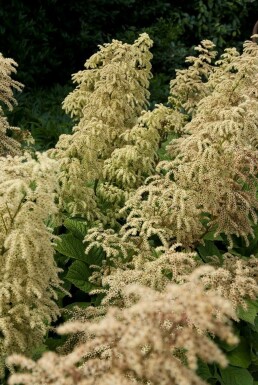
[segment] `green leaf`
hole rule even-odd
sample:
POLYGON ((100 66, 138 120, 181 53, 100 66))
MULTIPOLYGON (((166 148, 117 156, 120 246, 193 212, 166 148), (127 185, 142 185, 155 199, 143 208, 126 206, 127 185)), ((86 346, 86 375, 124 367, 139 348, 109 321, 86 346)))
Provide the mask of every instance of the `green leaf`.
POLYGON ((240 319, 245 321, 253 325, 255 325, 254 321, 258 312, 258 308, 256 304, 252 301, 248 300, 246 300, 248 307, 246 311, 241 307, 240 306, 237 310, 237 314, 240 319))
POLYGON ((90 265, 98 265, 100 266, 103 259, 104 259, 105 255, 102 248, 95 246, 93 247, 92 247, 90 251, 86 254, 85 262, 89 264, 90 265))
MULTIPOLYGON (((220 340, 219 342, 219 346, 223 349, 223 351, 227 352, 231 352, 233 350, 237 347, 239 343, 236 343, 232 345, 233 344, 228 344, 224 341, 220 340)), ((237 331, 234 332, 237 333, 237 331)))
POLYGON ((251 332, 250 335, 250 343, 252 351, 252 361, 254 362, 258 362, 258 354, 257 356, 258 348, 258 333, 256 332, 251 332))
MULTIPOLYGON (((62 304, 62 302, 65 296, 69 295, 67 294, 63 291, 59 289, 56 289, 56 292, 58 296, 58 301, 57 299, 58 305, 59 307, 63 307, 62 304)), ((68 292, 70 292, 71 287, 71 283, 64 280, 62 284, 62 287, 68 292)), ((62 279, 63 281, 63 278, 62 279)))
POLYGON ((214 237, 216 230, 214 230, 209 232, 202 238, 205 240, 215 241, 216 240, 223 241, 223 238, 219 235, 218 235, 215 237, 214 237))
POLYGON ((91 271, 87 265, 81 261, 74 261, 70 267, 69 266, 68 272, 65 278, 81 290, 87 293, 91 291, 95 286, 88 281, 88 280, 91 275, 91 271))
POLYGON ((47 350, 51 350, 52 351, 56 350, 56 348, 64 344, 64 340, 65 341, 67 337, 66 335, 64 336, 59 336, 55 338, 49 337, 46 340, 47 350))
POLYGON ((85 221, 77 219, 66 218, 64 222, 64 226, 73 233, 76 237, 80 238, 84 238, 87 232, 87 226, 85 221))
POLYGON ((246 340, 242 339, 238 346, 227 354, 227 357, 231 365, 243 368, 248 368, 251 362, 251 356, 250 347, 247 342, 246 340))
POLYGON ((214 255, 219 257, 221 260, 222 256, 220 251, 214 243, 213 241, 207 240, 205 242, 205 245, 200 245, 197 249, 203 260, 208 262, 209 260, 210 259, 206 257, 214 256, 214 255))
POLYGON ((76 306, 82 308, 86 308, 91 305, 91 302, 74 302, 70 304, 66 306, 65 305, 65 309, 71 309, 76 306))
POLYGON ((35 191, 37 186, 37 184, 35 180, 34 180, 30 182, 29 187, 33 190, 31 191, 35 191))
POLYGON ((256 332, 258 332, 258 317, 257 315, 254 321, 254 323, 251 327, 252 330, 256 332))
POLYGON ((61 238, 57 243, 57 244, 55 248, 58 252, 68 257, 82 261, 85 261, 86 259, 85 251, 85 247, 81 240, 77 238, 72 234, 64 234, 59 237, 61 238))
POLYGON ((247 369, 230 366, 227 367, 227 368, 219 370, 221 371, 221 375, 222 383, 224 385, 253 385, 253 378, 247 369))
POLYGON ((235 250, 231 250, 230 253, 233 255, 237 256, 241 258, 242 256, 243 255, 235 250))
POLYGON ((207 364, 201 361, 199 362, 198 363, 198 368, 197 373, 203 380, 207 380, 212 377, 212 375, 209 368, 207 364))
POLYGON ((42 355, 42 354, 48 350, 48 346, 45 344, 43 344, 39 346, 32 351, 31 355, 34 360, 35 360, 39 359, 42 355))

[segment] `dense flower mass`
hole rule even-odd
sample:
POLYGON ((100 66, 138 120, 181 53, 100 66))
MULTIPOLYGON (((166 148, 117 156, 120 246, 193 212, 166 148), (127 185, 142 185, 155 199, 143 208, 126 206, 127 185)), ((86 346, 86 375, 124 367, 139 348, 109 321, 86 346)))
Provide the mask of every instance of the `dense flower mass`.
POLYGON ((183 285, 168 284, 165 290, 161 293, 149 288, 145 288, 139 285, 127 286, 122 292, 126 299, 127 307, 123 310, 116 308, 110 308, 105 318, 98 323, 68 323, 58 329, 62 333, 81 332, 80 344, 69 355, 59 356, 53 353, 45 353, 37 364, 30 360, 18 356, 14 356, 8 360, 9 364, 18 365, 32 373, 12 375, 9 385, 19 384, 36 385, 61 383, 65 385, 75 384, 79 385, 98 384, 130 384, 135 381, 141 384, 177 385, 181 384, 200 385, 206 385, 195 373, 198 357, 207 362, 218 362, 222 367, 226 366, 227 362, 225 357, 213 341, 207 336, 207 332, 216 335, 229 344, 236 344, 237 338, 233 335, 228 322, 228 317, 234 317, 234 312, 229 301, 222 298, 215 292, 206 292, 199 282, 199 276, 207 267, 203 267, 194 272, 183 285))
MULTIPOLYGON (((86 69, 72 76, 77 88, 68 95, 63 104, 64 109, 74 117, 76 124, 71 135, 62 135, 55 148, 44 153, 16 155, 16 150, 6 156, 8 138, 4 126, 2 131, 6 139, 0 158, 0 245, 1 249, 0 318, 0 350, 3 373, 5 356, 15 353, 5 361, 13 373, 9 379, 9 385, 99 385, 130 385, 205 385, 207 379, 228 385, 222 377, 228 361, 243 369, 256 365, 258 350, 255 344, 246 347, 257 329, 258 261, 257 257, 258 115, 258 47, 255 42, 247 41, 241 54, 235 49, 226 49, 219 59, 213 43, 205 39, 196 49, 199 55, 187 58, 190 67, 179 71, 172 82, 167 105, 157 105, 150 111, 147 107, 152 42, 145 32, 131 45, 114 40, 104 46, 84 64, 86 69), (62 301, 57 263, 54 258, 55 237, 50 222, 58 235, 63 231, 56 246, 58 262, 69 268, 64 277, 79 298, 88 293, 86 307, 70 307, 70 320, 56 329, 61 334, 71 334, 56 347, 49 343, 53 351, 45 352, 36 362, 32 359, 34 347, 39 347, 52 322, 56 320, 60 310, 54 300, 62 301), (250 362, 235 360, 234 353, 239 340, 239 352, 248 351, 250 362), (198 370, 204 364, 207 377, 198 370), (248 330, 248 342, 242 343, 248 330), (244 325, 237 326, 240 319, 244 325)), ((5 81, 12 87, 18 86, 10 80, 8 65, 5 81)), ((7 86, 5 103, 12 98, 7 86)))
MULTIPOLYGON (((85 64, 86 69, 73 75, 73 79, 79 86, 65 99, 63 106, 67 112, 79 119, 78 123, 74 128, 72 135, 62 135, 53 153, 55 157, 61 160, 61 169, 60 180, 62 184, 63 207, 74 215, 79 214, 90 220, 98 218, 105 220, 105 211, 102 206, 103 196, 103 167, 105 160, 109 158, 114 150, 124 144, 123 133, 127 130, 132 128, 141 112, 146 107, 149 94, 148 88, 151 68, 150 61, 152 56, 148 49, 152 46, 152 42, 147 34, 143 34, 131 45, 114 40, 110 43, 100 47, 100 51, 87 60, 85 64)), ((106 215, 113 218, 113 214, 107 209, 106 215)))
MULTIPOLYGON (((252 224, 257 222, 256 212, 258 205, 256 196, 258 167, 258 137, 257 120, 258 102, 257 98, 258 48, 255 43, 245 42, 244 51, 240 56, 228 50, 214 66, 208 78, 204 78, 205 95, 199 100, 190 121, 184 125, 182 134, 179 138, 172 140, 168 148, 171 160, 160 162, 157 167, 157 175, 150 179, 146 185, 141 187, 126 204, 129 214, 125 230, 147 238, 154 234, 159 237, 165 247, 175 241, 190 247, 199 241, 207 230, 216 230, 216 234, 226 233, 232 246, 232 235, 243 236, 248 244, 248 234, 253 235, 252 224)), ((194 72, 191 66, 188 72, 179 73, 179 79, 172 86, 173 98, 178 95, 177 104, 182 99, 181 108, 182 114, 188 114, 185 102, 186 85, 191 83, 193 74, 195 79, 197 68, 194 72), (184 87, 179 86, 183 81, 184 87)), ((204 75, 201 70, 199 76, 204 75)), ((209 55, 206 60, 210 62, 209 55)))
POLYGON ((9 354, 15 352, 21 352, 28 353, 42 342, 52 320, 55 320, 60 312, 55 302, 57 298, 55 291, 61 285, 57 274, 58 270, 54 260, 53 237, 51 229, 47 227, 46 222, 49 217, 56 214, 57 208, 54 202, 57 191, 56 175, 57 171, 56 161, 47 158, 45 154, 37 154, 37 160, 28 155, 21 156, 0 158, 0 251, 1 261, 0 270, 1 274, 0 291, 0 326, 1 334, 0 341, 1 373, 3 373, 3 365, 5 357, 9 354))
MULTIPOLYGON (((22 84, 14 80, 10 76, 12 72, 16 72, 17 63, 13 60, 9 58, 4 58, 2 54, 0 54, 0 101, 6 105, 7 105, 10 110, 13 108, 13 103, 17 103, 13 95, 13 89, 21 90, 23 86, 22 84)), ((0 105, 0 156, 7 155, 7 154, 14 155, 21 154, 20 143, 11 137, 7 135, 7 130, 15 131, 19 131, 19 128, 11 127, 8 122, 7 119, 4 115, 2 107, 0 105)))

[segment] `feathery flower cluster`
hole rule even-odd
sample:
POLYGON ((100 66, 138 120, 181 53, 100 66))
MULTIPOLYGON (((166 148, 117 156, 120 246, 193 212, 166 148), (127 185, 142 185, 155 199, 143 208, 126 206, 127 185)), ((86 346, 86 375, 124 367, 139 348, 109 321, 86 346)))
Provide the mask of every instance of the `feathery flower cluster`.
POLYGON ((208 40, 203 40, 200 45, 196 46, 195 49, 199 53, 198 57, 190 56, 185 59, 186 63, 192 64, 186 69, 180 70, 176 70, 176 78, 170 81, 170 92, 169 101, 176 110, 185 112, 193 115, 200 100, 210 94, 210 85, 208 82, 210 75, 213 73, 214 69, 213 63, 217 53, 214 49, 215 47, 214 43, 208 40))
POLYGON ((77 88, 66 98, 63 105, 66 111, 80 120, 74 128, 72 135, 61 135, 56 148, 51 154, 61 160, 61 170, 60 179, 62 186, 63 207, 73 215, 79 214, 90 220, 98 218, 104 220, 103 207, 103 201, 102 196, 98 197, 98 185, 101 185, 103 178, 103 169, 104 161, 110 157, 114 149, 121 147, 124 140, 121 135, 128 129, 132 128, 141 112, 147 105, 149 79, 151 75, 150 71, 151 67, 150 60, 152 56, 148 49, 152 46, 152 42, 147 34, 143 34, 131 45, 114 40, 109 44, 100 47, 100 51, 92 56, 85 64, 86 70, 80 71, 73 76, 73 80, 78 84, 77 88))
POLYGON ((18 90, 21 91, 23 87, 23 86, 20 82, 16 81, 11 78, 11 73, 16 73, 16 68, 17 64, 13 59, 9 58, 4 58, 2 54, 0 54, 0 99, 3 103, 7 105, 10 110, 14 109, 13 108, 12 103, 16 104, 17 103, 14 97, 13 96, 13 88, 18 90))
MULTIPOLYGON (((102 292, 106 294, 102 302, 102 306, 107 306, 114 305, 120 307, 125 307, 124 298, 121 293, 127 285, 136 283, 145 287, 149 287, 158 291, 163 291, 169 283, 182 284, 193 271, 200 265, 196 253, 190 253, 175 251, 178 245, 174 245, 172 248, 163 253, 157 251, 155 257, 153 252, 149 253, 143 252, 133 257, 131 261, 125 264, 119 263, 121 264, 116 263, 115 267, 107 274, 102 276, 102 281, 101 283, 103 288, 102 292)), ((94 279, 94 274, 91 278, 94 279)))
POLYGON ((205 287, 210 290, 216 290, 222 297, 229 299, 235 309, 239 306, 243 307, 246 311, 247 308, 246 299, 256 299, 258 295, 258 258, 252 256, 247 259, 239 258, 229 253, 223 254, 223 263, 221 264, 216 257, 212 257, 210 264, 216 267, 216 269, 201 277, 201 280, 205 287))
MULTIPOLYGON (((0 52, 0 101, 4 103, 11 111, 13 107, 12 104, 17 102, 13 96, 13 89, 21 91, 23 87, 23 85, 17 81, 13 80, 10 75, 12 73, 16 73, 16 69, 17 63, 12 59, 8 58, 4 58, 0 52)), ((16 140, 8 136, 7 135, 7 130, 16 132, 19 131, 19 128, 10 126, 4 114, 2 107, 0 107, 0 156, 13 155, 17 155, 21 154, 20 143, 16 140)))
POLYGON ((235 344, 238 340, 232 333, 228 318, 234 317, 234 312, 229 302, 211 291, 207 292, 199 281, 199 277, 208 267, 202 267, 194 272, 183 285, 167 285, 166 289, 161 293, 149 288, 145 288, 138 285, 129 285, 123 290, 128 302, 128 307, 124 309, 110 308, 106 316, 99 323, 90 323, 70 322, 58 328, 59 333, 84 333, 80 344, 68 355, 58 355, 52 352, 46 353, 36 362, 17 355, 8 358, 8 365, 19 365, 26 373, 16 373, 10 377, 9 384, 37 385, 50 384, 76 385, 104 384, 129 385, 133 381, 140 384, 169 385, 202 385, 206 384, 196 373, 198 357, 207 363, 216 362, 225 367, 227 363, 226 358, 207 333, 216 336, 230 344, 235 344))
MULTIPOLYGON (((117 239, 112 239, 118 243, 108 246, 108 240, 105 236, 106 242, 105 249, 109 250, 108 258, 113 262, 104 265, 95 270, 90 280, 103 288, 93 291, 93 293, 104 293, 105 297, 102 301, 102 308, 96 310, 96 316, 100 309, 103 315, 104 310, 103 306, 107 306, 114 305, 120 307, 126 306, 120 293, 129 284, 136 283, 161 291, 171 282, 181 284, 187 280, 189 275, 203 263, 195 252, 176 251, 180 245, 175 244, 170 249, 166 250, 161 247, 144 249, 133 256, 131 254, 136 251, 131 242, 124 245, 123 259, 119 253, 119 244, 117 239)), ((231 301, 234 308, 241 306, 245 309, 247 308, 246 299, 255 299, 258 294, 258 259, 254 256, 245 259, 236 256, 229 253, 225 253, 219 258, 215 256, 206 257, 209 265, 215 268, 207 272, 200 278, 206 289, 216 291, 221 296, 231 301)), ((86 319, 91 318, 93 309, 89 308, 81 311, 81 316, 86 319)))
POLYGON ((53 236, 46 223, 50 215, 55 215, 57 210, 55 202, 57 190, 57 176, 58 166, 56 161, 47 158, 46 154, 37 154, 37 159, 33 159, 28 153, 23 156, 0 158, 0 255, 1 259, 0 270, 1 279, 0 288, 0 373, 3 374, 5 357, 10 354, 22 352, 28 354, 41 343, 51 322, 56 319, 59 314, 59 309, 54 300, 58 298, 54 290, 60 286, 60 281, 57 274, 59 270, 54 260, 53 236))
POLYGON ((171 109, 162 105, 157 105, 153 111, 143 111, 136 124, 133 128, 127 130, 122 136, 125 142, 123 147, 115 149, 111 155, 104 163, 103 175, 106 182, 100 186, 99 191, 105 201, 109 201, 113 204, 113 208, 119 209, 138 187, 141 186, 146 178, 154 173, 158 160, 157 152, 161 144, 166 139, 168 132, 178 132, 184 123, 184 115, 178 112, 171 113, 171 109), (114 202, 117 202, 117 207, 114 207, 114 202))
MULTIPOLYGON (((248 244, 248 234, 253 235, 252 224, 257 222, 256 212, 258 205, 256 196, 258 168, 258 126, 258 101, 257 97, 258 73, 258 46, 250 41, 246 41, 242 55, 233 55, 228 60, 228 54, 224 55, 214 68, 208 80, 205 84, 206 89, 210 89, 210 94, 202 98, 197 104, 196 110, 191 121, 184 126, 184 133, 180 138, 172 140, 168 150, 173 160, 160 162, 157 168, 158 174, 146 181, 146 185, 139 188, 133 197, 126 202, 125 208, 129 213, 125 227, 128 234, 137 234, 148 239, 152 234, 158 236, 165 247, 176 241, 188 246, 193 245, 201 240, 203 233, 208 230, 215 229, 217 234, 225 232, 232 247, 232 234, 244 237, 248 244)), ((183 78, 188 83, 188 75, 183 78)))

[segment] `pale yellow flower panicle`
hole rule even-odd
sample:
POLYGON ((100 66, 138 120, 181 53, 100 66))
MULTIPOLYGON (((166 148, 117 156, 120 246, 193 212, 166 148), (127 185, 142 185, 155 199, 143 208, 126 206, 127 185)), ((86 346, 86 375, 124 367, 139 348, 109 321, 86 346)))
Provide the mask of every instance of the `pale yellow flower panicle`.
POLYGON ((185 61, 191 64, 187 69, 176 70, 176 78, 170 81, 170 92, 169 101, 175 109, 182 110, 190 114, 194 114, 195 111, 198 104, 201 99, 210 93, 210 85, 207 81, 214 70, 214 60, 217 54, 218 53, 214 50, 215 46, 210 40, 204 40, 194 49, 200 54, 196 57, 192 56, 187 57, 185 61))
MULTIPOLYGON (((8 58, 4 58, 0 52, 0 101, 4 104, 11 110, 13 109, 13 104, 17 103, 13 95, 13 89, 21 91, 23 87, 23 85, 17 81, 13 80, 10 75, 13 73, 16 73, 16 69, 17 63, 12 59, 8 58)), ((16 155, 21 154, 21 147, 19 142, 11 137, 7 136, 7 130, 14 131, 19 131, 19 128, 10 126, 4 114, 2 107, 0 105, 0 156, 5 156, 8 154, 12 155, 16 155)))
POLYGON ((124 148, 118 149, 113 152, 110 159, 105 161, 105 174, 106 178, 122 185, 125 190, 133 190, 141 185, 146 177, 152 174, 157 162, 157 152, 161 144, 166 138, 168 133, 182 133, 188 118, 188 114, 191 115, 202 98, 210 93, 210 86, 208 82, 210 75, 214 72, 213 61, 216 56, 215 45, 207 40, 205 40, 195 48, 199 53, 199 57, 187 57, 186 62, 192 63, 189 68, 176 71, 177 77, 170 82, 170 90, 169 103, 173 108, 166 107, 162 104, 156 105, 154 111, 144 111, 132 130, 127 130, 123 136, 126 140, 126 144, 124 148))
POLYGON ((51 322, 56 319, 59 314, 59 310, 55 301, 58 297, 54 290, 60 286, 60 281, 57 274, 59 270, 54 260, 53 236, 46 224, 48 217, 57 213, 55 201, 57 190, 57 162, 47 158, 46 154, 37 154, 37 160, 28 155, 14 157, 0 158, 0 277, 0 356, 1 376, 3 372, 5 358, 8 354, 22 352, 28 354, 42 342, 51 322))
POLYGON ((7 105, 10 110, 14 109, 13 108, 13 104, 17 103, 13 95, 13 89, 15 89, 21 91, 23 87, 23 85, 19 82, 12 79, 10 75, 13 73, 16 73, 16 68, 17 64, 13 59, 9 58, 4 58, 2 54, 0 54, 0 99, 3 103, 7 105))
MULTIPOLYGON (((172 140, 168 149, 172 160, 161 162, 157 168, 157 175, 146 182, 146 186, 140 187, 135 194, 126 204, 129 214, 126 226, 128 232, 136 231, 144 237, 156 234, 165 246, 172 242, 180 242, 188 246, 200 241, 205 232, 216 229, 216 234, 223 233, 227 234, 231 247, 233 234, 244 237, 248 244, 248 235, 253 235, 252 224, 257 222, 257 216, 256 212, 258 205, 256 196, 258 167, 258 101, 257 97, 258 77, 258 46, 252 42, 245 42, 243 55, 232 55, 229 61, 228 54, 224 54, 214 67, 205 83, 205 92, 202 99, 198 101, 192 119, 183 128, 183 134, 180 138, 172 140)), ((177 83, 188 80, 188 75, 181 79, 181 74, 176 83, 180 97, 182 90, 177 83)), ((187 108, 183 102, 182 107, 187 108)))
POLYGON ((69 355, 58 355, 52 352, 45 353, 37 363, 16 355, 8 359, 9 365, 19 365, 25 372, 12 375, 9 381, 10 385, 20 384, 27 385, 41 385, 45 384, 54 385, 58 383, 65 385, 93 385, 104 384, 129 385, 133 382, 139 384, 168 385, 207 385, 196 373, 198 358, 207 363, 217 362, 224 368, 227 363, 225 356, 213 341, 208 337, 207 332, 225 341, 229 344, 235 344, 238 340, 232 333, 229 321, 229 317, 234 317, 234 313, 229 302, 213 292, 206 292, 199 281, 199 275, 203 274, 207 267, 202 267, 189 277, 188 282, 182 285, 175 285, 169 284, 163 292, 158 292, 152 289, 136 285, 129 285, 121 293, 131 302, 130 307, 121 310, 117 308, 110 308, 105 318, 97 323, 89 323, 71 322, 59 327, 59 332, 63 334, 80 332, 83 336, 79 345, 69 355))
POLYGON ((123 147, 115 149, 109 158, 104 162, 103 175, 106 181, 99 188, 99 192, 105 201, 113 203, 112 208, 114 216, 116 210, 118 211, 129 197, 134 194, 135 190, 144 183, 144 180, 150 175, 154 174, 158 161, 158 151, 162 143, 170 132, 177 132, 184 124, 185 116, 161 104, 156 106, 153 111, 143 111, 137 122, 133 128, 126 131, 122 136, 125 142, 123 147), (117 203, 116 207, 114 202, 117 203))
POLYGON ((132 128, 141 112, 146 107, 149 94, 148 88, 151 68, 150 61, 152 56, 148 49, 153 45, 147 34, 143 34, 131 45, 122 43, 116 40, 109 44, 100 47, 100 51, 91 57, 85 64, 86 69, 73 75, 73 79, 79 86, 66 98, 63 105, 64 109, 79 120, 78 125, 74 127, 73 135, 62 135, 53 153, 55 157, 61 160, 61 177, 63 207, 73 215, 79 214, 88 219, 104 218, 100 208, 101 204, 101 197, 98 197, 98 186, 103 178, 103 169, 104 161, 111 156, 113 150, 122 146, 124 142, 122 135, 126 130, 132 128))

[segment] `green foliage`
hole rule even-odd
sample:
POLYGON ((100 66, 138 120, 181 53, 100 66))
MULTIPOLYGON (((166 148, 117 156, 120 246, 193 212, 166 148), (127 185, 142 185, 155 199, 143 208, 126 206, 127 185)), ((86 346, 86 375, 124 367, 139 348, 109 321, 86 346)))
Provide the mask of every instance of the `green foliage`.
POLYGON ((253 378, 250 373, 246 369, 229 366, 225 369, 221 370, 221 375, 217 378, 222 381, 221 382, 222 385, 244 385, 242 384, 249 385, 253 385, 253 378))
POLYGON ((243 320, 253 325, 254 325, 255 319, 258 313, 258 305, 256 302, 250 301, 247 300, 246 302, 248 306, 247 310, 245 310, 241 308, 239 308, 238 313, 238 317, 243 320))
POLYGON ((61 86, 57 84, 49 89, 37 89, 22 93, 17 95, 18 105, 14 107, 12 113, 6 111, 6 115, 7 115, 11 124, 15 126, 18 125, 22 131, 28 130, 32 135, 35 141, 35 149, 40 151, 52 148, 56 143, 61 134, 67 134, 71 132, 73 123, 70 117, 64 113, 61 107, 61 103, 64 98, 71 89, 71 86, 61 86))
POLYGON ((80 239, 77 239, 74 235, 70 233, 66 234, 60 235, 60 239, 57 244, 56 249, 58 252, 70 258, 76 259, 84 262, 86 257, 84 252, 85 251, 82 243, 80 239))
POLYGON ((89 277, 92 275, 92 271, 90 269, 86 264, 81 261, 74 261, 70 267, 69 266, 68 272, 65 278, 72 283, 78 288, 82 291, 86 293, 90 292, 94 287, 89 281, 89 277))
MULTIPOLYGON (((57 251, 56 259, 59 267, 63 269, 61 276, 64 282, 64 287, 68 292, 72 293, 71 297, 60 291, 58 292, 59 304, 60 307, 71 311, 62 315, 62 320, 66 320, 70 318, 72 314, 72 310, 74 306, 78 306, 81 308, 85 308, 99 300, 100 297, 95 295, 85 295, 97 287, 89 281, 94 270, 90 265, 100 266, 105 256, 102 249, 94 247, 87 253, 84 252, 88 244, 84 242, 84 237, 86 236, 89 226, 84 219, 76 218, 72 218, 66 217, 62 223, 66 230, 56 229, 57 232, 62 232, 55 246, 55 250, 57 251)), ((59 338, 55 341, 55 347, 61 346, 64 340, 59 338)), ((59 323, 62 322, 60 318, 59 323)))
MULTIPOLYGON (((195 32, 197 37, 201 39, 207 36, 213 36, 213 42, 220 48, 225 46, 225 44, 230 45, 235 44, 235 40, 237 36, 243 36, 247 31, 241 31, 245 17, 247 17, 249 11, 255 7, 252 0, 239 1, 239 0, 231 1, 233 0, 210 0, 206 1, 202 0, 195 1, 194 7, 197 12, 197 19, 195 22, 195 32)), ((250 25, 249 35, 251 33, 252 25, 250 25)))
POLYGON ((251 354, 250 347, 247 342, 246 340, 242 339, 241 340, 238 346, 234 349, 229 352, 228 351, 227 357, 231 365, 242 368, 248 368, 251 363, 251 354))

